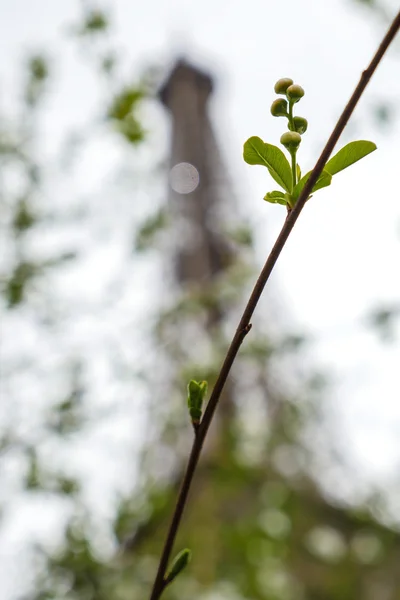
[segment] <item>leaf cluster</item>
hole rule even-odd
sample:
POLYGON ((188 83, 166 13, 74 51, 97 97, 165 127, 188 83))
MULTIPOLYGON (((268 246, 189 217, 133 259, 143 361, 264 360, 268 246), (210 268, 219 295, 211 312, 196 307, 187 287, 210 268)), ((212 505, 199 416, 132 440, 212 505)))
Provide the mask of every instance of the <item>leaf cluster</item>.
MULTIPOLYGON (((266 167, 270 175, 282 189, 267 192, 263 199, 269 202, 284 205, 290 210, 294 207, 310 175, 311 170, 301 177, 301 168, 296 162, 296 153, 301 140, 300 134, 304 133, 307 127, 307 121, 302 117, 293 117, 293 105, 300 100, 304 92, 300 86, 288 85, 293 81, 289 79, 282 79, 277 82, 275 89, 278 93, 286 93, 288 100, 278 99, 273 102, 271 111, 274 116, 283 116, 288 118, 288 132, 282 135, 281 142, 292 156, 292 168, 284 153, 279 147, 265 142, 259 136, 252 136, 244 143, 243 157, 246 163, 252 165, 260 165, 266 167), (293 88, 295 95, 289 93, 293 88)), ((311 194, 331 184, 334 175, 355 163, 375 150, 376 146, 373 142, 364 140, 352 141, 345 146, 327 162, 319 178, 311 190, 311 194)))

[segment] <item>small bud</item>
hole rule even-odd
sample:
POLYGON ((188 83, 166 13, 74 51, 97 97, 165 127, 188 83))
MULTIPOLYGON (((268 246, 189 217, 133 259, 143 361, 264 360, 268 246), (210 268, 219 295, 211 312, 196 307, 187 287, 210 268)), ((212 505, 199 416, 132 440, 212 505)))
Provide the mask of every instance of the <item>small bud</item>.
POLYGON ((191 551, 188 549, 184 549, 176 555, 174 559, 171 567, 165 578, 164 582, 166 585, 172 582, 183 569, 187 566, 191 559, 191 551))
POLYGON ((205 381, 198 382, 192 379, 187 386, 188 394, 187 401, 190 415, 192 422, 195 426, 199 425, 202 414, 202 407, 205 396, 207 392, 207 382, 205 381))
POLYGON ((280 140, 281 144, 290 152, 297 149, 301 142, 301 137, 299 133, 295 132, 286 132, 281 136, 280 140))
POLYGON ((298 116, 297 116, 293 118, 294 127, 294 131, 295 131, 300 134, 304 134, 306 132, 308 125, 308 123, 306 119, 302 117, 298 116))
POLYGON ((295 103, 299 101, 304 95, 304 91, 302 87, 296 84, 287 87, 286 92, 287 98, 293 102, 295 103))
POLYGON ((293 80, 289 78, 282 78, 277 81, 274 87, 274 89, 275 93, 280 94, 285 94, 288 87, 292 85, 293 84, 293 80))
POLYGON ((285 116, 289 115, 287 110, 288 104, 286 100, 282 98, 278 99, 277 99, 272 103, 270 111, 271 110, 272 115, 277 117, 281 116, 285 116))

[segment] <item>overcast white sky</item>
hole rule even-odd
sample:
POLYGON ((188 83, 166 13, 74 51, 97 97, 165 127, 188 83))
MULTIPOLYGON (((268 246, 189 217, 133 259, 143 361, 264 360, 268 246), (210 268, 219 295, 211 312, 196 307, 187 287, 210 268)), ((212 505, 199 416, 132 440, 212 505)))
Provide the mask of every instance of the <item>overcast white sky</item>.
MULTIPOLYGON (((220 82, 212 106, 213 123, 243 211, 249 213, 257 229, 259 261, 265 257, 284 217, 284 208, 263 203, 262 196, 274 186, 264 169, 246 166, 242 160, 242 144, 250 135, 258 135, 270 143, 277 143, 282 132, 282 121, 269 115, 273 86, 278 77, 289 76, 304 87, 306 94, 299 109, 309 122, 309 130, 304 138, 299 159, 303 172, 312 167, 339 114, 387 27, 370 13, 345 0, 286 0, 205 0, 196 3, 185 0, 148 0, 144 2, 117 0, 111 3, 114 23, 113 36, 126 55, 125 63, 138 73, 147 63, 165 64, 182 52, 215 74, 220 82)), ((399 268, 400 195, 396 184, 399 160, 398 139, 400 132, 398 115, 391 132, 379 130, 370 117, 370 108, 383 94, 399 106, 400 90, 400 41, 387 55, 366 93, 342 142, 357 138, 374 140, 379 150, 337 177, 331 187, 318 193, 306 207, 277 266, 273 279, 293 322, 317 338, 316 357, 334 373, 336 384, 330 396, 342 417, 343 444, 351 446, 354 463, 367 469, 372 477, 394 474, 400 457, 400 421, 399 344, 382 347, 363 327, 364 314, 377 302, 400 299, 399 268)), ((79 19, 79 2, 39 0, 0 1, 0 58, 1 104, 8 104, 3 91, 16 84, 19 60, 30 49, 47 49, 55 54, 63 76, 63 93, 57 97, 63 109, 62 121, 59 110, 47 116, 46 125, 49 150, 69 124, 77 125, 86 113, 95 93, 76 53, 65 45, 62 34, 67 24, 79 19)), ((110 160, 100 146, 91 157, 96 163, 80 184, 91 186, 110 160)), ((159 135, 158 122, 151 136, 155 144, 159 135)), ((160 124, 165 117, 160 109, 160 124)))

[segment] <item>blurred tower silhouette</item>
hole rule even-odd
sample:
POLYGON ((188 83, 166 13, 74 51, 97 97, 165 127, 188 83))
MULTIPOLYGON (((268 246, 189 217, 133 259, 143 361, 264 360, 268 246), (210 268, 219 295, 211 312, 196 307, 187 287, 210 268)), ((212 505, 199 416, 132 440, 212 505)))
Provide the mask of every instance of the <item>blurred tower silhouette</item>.
POLYGON ((182 239, 177 252, 177 279, 181 285, 192 280, 199 283, 209 280, 229 264, 231 257, 226 240, 221 234, 219 219, 223 201, 220 188, 221 176, 221 163, 207 111, 208 100, 213 89, 213 82, 210 76, 180 59, 175 66, 159 94, 161 100, 171 113, 172 121, 172 144, 170 160, 171 172, 171 182, 169 198, 174 217, 180 220, 182 239))
MULTIPOLYGON (((176 282, 180 289, 201 288, 204 292, 234 262, 235 256, 232 244, 228 241, 224 224, 225 199, 222 195, 227 186, 227 179, 208 114, 208 104, 214 85, 211 76, 182 59, 177 61, 168 78, 160 90, 159 97, 171 114, 172 130, 171 134, 169 210, 173 217, 175 235, 172 259, 175 265, 176 282)), ((209 334, 222 323, 226 310, 217 297, 206 309, 206 326, 209 334)), ((232 386, 228 383, 220 403, 224 413, 224 424, 230 429, 227 420, 233 411, 232 386)), ((217 440, 221 432, 215 433, 215 424, 213 439, 217 440)), ((235 210, 230 197, 230 211, 235 210)))

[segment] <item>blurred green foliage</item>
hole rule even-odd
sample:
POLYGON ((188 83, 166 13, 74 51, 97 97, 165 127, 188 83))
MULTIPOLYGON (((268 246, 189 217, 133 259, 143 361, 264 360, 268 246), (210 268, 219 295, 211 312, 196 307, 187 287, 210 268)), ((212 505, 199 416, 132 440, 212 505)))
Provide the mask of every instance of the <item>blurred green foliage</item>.
POLYGON ((124 87, 121 91, 117 92, 108 110, 107 117, 114 123, 116 130, 120 132, 126 139, 129 143, 136 144, 144 140, 144 130, 140 121, 137 115, 137 109, 145 95, 145 91, 135 87, 124 87))
POLYGON ((45 90, 45 84, 49 76, 49 66, 45 57, 40 55, 29 57, 27 65, 27 78, 25 92, 25 102, 32 107, 36 106, 45 90))
POLYGON ((155 246, 160 233, 166 228, 168 221, 168 216, 164 206, 160 208, 160 209, 146 218, 135 233, 134 246, 134 251, 141 252, 155 246))
POLYGON ((400 306, 397 302, 390 305, 381 305, 369 313, 367 320, 367 325, 373 329, 384 342, 394 341, 396 334, 396 326, 399 322, 400 310, 400 306))
POLYGON ((107 32, 110 26, 110 19, 108 15, 103 10, 95 9, 90 9, 85 12, 82 22, 75 26, 74 31, 77 35, 85 36, 102 35, 107 32))

